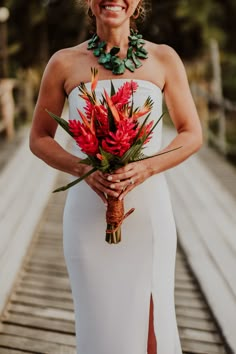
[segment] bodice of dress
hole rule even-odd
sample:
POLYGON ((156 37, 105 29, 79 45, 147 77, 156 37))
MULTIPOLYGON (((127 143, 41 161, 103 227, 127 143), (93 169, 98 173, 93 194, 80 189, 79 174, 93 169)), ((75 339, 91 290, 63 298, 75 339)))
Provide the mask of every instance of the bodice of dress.
MULTIPOLYGON (((142 107, 144 103, 148 96, 150 96, 154 103, 148 122, 153 121, 155 122, 159 119, 162 113, 162 92, 160 88, 152 82, 143 80, 132 80, 135 82, 138 84, 138 88, 134 95, 134 108, 138 107, 142 107)), ((79 95, 79 90, 76 86, 70 93, 68 97, 69 107, 69 119, 81 120, 79 115, 77 109, 80 109, 84 113, 85 102, 79 95)), ((146 144, 143 152, 148 156, 156 153, 160 150, 161 146, 162 132, 162 120, 160 120, 153 133, 150 141, 146 144)), ((111 80, 99 80, 96 90, 97 96, 99 100, 104 92, 104 88, 109 94, 111 86, 111 80)), ((131 80, 129 79, 123 79, 113 79, 112 81, 116 91, 126 82, 131 80)), ((81 152, 79 147, 75 143, 73 146, 73 153, 78 156, 82 158, 86 156, 81 152)), ((85 84, 90 91, 91 82, 85 84)), ((145 117, 141 117, 142 118, 139 119, 141 123, 145 117)))

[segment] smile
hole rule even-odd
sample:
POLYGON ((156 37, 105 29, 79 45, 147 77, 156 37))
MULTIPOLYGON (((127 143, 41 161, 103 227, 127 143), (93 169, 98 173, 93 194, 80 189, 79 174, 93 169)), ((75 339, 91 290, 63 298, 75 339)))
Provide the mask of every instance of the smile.
POLYGON ((117 6, 108 5, 107 6, 103 6, 103 8, 109 11, 115 12, 119 12, 123 10, 123 7, 121 6, 115 5, 117 6))

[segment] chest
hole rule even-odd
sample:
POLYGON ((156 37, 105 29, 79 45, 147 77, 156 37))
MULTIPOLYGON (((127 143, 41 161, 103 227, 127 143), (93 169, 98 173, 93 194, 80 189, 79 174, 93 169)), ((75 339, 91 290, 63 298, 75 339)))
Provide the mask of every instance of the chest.
POLYGON ((91 68, 98 68, 99 72, 99 80, 108 80, 120 78, 124 79, 143 80, 149 81, 161 88, 164 86, 164 74, 162 66, 157 60, 150 53, 148 59, 142 61, 142 66, 134 71, 133 73, 127 69, 123 75, 114 75, 111 70, 108 70, 98 63, 98 58, 94 57, 93 53, 89 52, 81 55, 74 59, 73 60, 68 67, 65 83, 65 91, 67 95, 76 87, 82 82, 91 82, 91 68))

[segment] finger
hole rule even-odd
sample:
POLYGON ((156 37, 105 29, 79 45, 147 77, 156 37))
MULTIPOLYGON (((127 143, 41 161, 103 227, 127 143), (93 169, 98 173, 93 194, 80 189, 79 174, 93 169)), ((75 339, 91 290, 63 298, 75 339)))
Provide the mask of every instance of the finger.
POLYGON ((132 186, 130 185, 125 189, 123 190, 119 196, 120 197, 117 199, 122 200, 126 197, 125 196, 134 188, 133 184, 132 186))
POLYGON ((119 180, 123 182, 125 180, 129 179, 133 174, 133 170, 129 170, 129 171, 122 173, 118 173, 109 175, 107 178, 108 181, 113 183, 118 180, 119 180))
POLYGON ((97 180, 91 183, 91 187, 93 188, 97 188, 95 189, 100 191, 99 192, 103 193, 116 198, 119 196, 119 193, 115 190, 109 188, 109 186, 107 187, 102 184, 97 180))
POLYGON ((127 189, 127 187, 135 183, 135 179, 131 177, 132 178, 125 179, 124 181, 117 183, 112 182, 109 186, 110 188, 111 189, 120 191, 123 190, 127 189))
POLYGON ((135 164, 136 163, 130 163, 125 166, 118 169, 113 173, 116 174, 118 173, 119 174, 125 173, 133 169, 133 168, 135 164))

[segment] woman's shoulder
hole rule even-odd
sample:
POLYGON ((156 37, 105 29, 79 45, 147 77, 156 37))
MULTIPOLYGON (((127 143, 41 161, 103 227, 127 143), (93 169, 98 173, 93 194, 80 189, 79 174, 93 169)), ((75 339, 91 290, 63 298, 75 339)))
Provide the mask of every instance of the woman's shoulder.
POLYGON ((77 60, 81 57, 86 55, 87 53, 86 49, 87 47, 87 42, 84 42, 80 44, 73 47, 64 48, 57 51, 52 55, 49 61, 49 65, 60 69, 67 66, 70 66, 72 62, 76 59, 77 60))
POLYGON ((148 50, 151 54, 152 52, 153 57, 166 64, 179 64, 177 63, 182 61, 181 60, 178 54, 174 48, 166 44, 157 44, 152 42, 146 41, 148 48, 148 50))

